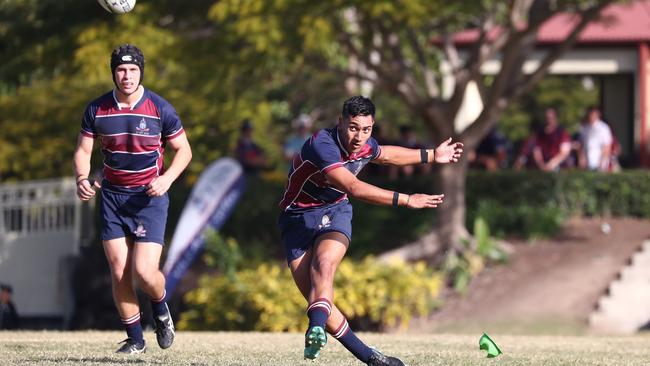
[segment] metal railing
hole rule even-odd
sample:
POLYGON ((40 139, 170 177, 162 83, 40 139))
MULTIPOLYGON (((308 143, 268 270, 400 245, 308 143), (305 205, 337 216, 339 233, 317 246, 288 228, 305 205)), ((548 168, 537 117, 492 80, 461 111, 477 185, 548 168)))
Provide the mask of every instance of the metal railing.
POLYGON ((0 234, 9 235, 15 237, 19 237, 37 233, 59 232, 69 230, 79 231, 79 214, 80 202, 77 198, 75 180, 68 178, 16 183, 9 183, 0 185, 0 234))

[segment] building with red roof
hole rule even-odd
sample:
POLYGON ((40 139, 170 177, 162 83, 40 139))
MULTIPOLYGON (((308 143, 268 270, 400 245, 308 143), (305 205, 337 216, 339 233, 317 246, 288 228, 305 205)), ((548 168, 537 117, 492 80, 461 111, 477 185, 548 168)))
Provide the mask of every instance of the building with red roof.
MULTIPOLYGON (((604 115, 620 142, 628 161, 645 166, 650 166, 650 71, 650 0, 640 0, 629 3, 611 5, 604 9, 599 19, 587 25, 580 35, 573 49, 567 52, 549 68, 549 73, 556 75, 582 75, 592 77, 597 83, 600 90, 600 104, 604 115)), ((541 26, 537 36, 537 48, 523 66, 526 71, 531 72, 536 69, 545 52, 568 37, 571 30, 578 20, 576 15, 563 13, 556 15, 541 26)), ((456 34, 453 39, 455 44, 460 48, 471 45, 478 37, 478 30, 466 30, 456 34)), ((500 67, 498 59, 487 61, 481 69, 486 74, 495 74, 500 67)), ((501 31, 497 27, 489 33, 489 37, 495 37, 501 31)))

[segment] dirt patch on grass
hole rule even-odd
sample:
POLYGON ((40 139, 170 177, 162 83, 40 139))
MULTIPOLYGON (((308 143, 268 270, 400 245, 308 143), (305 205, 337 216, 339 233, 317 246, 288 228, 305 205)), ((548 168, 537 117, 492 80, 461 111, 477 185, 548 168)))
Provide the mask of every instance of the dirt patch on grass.
POLYGON ((486 269, 472 280, 465 295, 448 294, 443 307, 427 319, 423 319, 415 323, 412 331, 472 330, 495 326, 501 329, 513 330, 520 324, 530 324, 529 330, 554 333, 561 332, 562 324, 585 328, 588 316, 594 309, 599 298, 629 259, 641 247, 643 240, 650 238, 650 221, 628 218, 576 218, 568 221, 562 232, 555 238, 530 241, 512 241, 514 250, 508 263, 486 269))

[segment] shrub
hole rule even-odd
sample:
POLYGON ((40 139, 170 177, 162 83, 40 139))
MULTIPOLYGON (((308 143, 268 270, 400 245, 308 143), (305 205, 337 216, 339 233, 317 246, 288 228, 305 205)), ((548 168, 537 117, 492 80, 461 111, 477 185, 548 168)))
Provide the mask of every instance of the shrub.
MULTIPOLYGON (((263 264, 255 268, 240 270, 234 277, 205 275, 200 279, 198 288, 185 294, 185 301, 189 310, 181 314, 179 329, 206 330, 303 331, 307 325, 306 302, 295 286, 288 268, 283 264, 263 264)), ((410 264, 398 263, 383 264, 369 257, 361 261, 345 261, 340 265, 335 283, 336 292, 335 303, 351 322, 366 325, 368 329, 380 329, 405 326, 414 314, 426 315, 438 305, 437 300, 442 284, 440 275, 432 271, 423 263, 410 264)))

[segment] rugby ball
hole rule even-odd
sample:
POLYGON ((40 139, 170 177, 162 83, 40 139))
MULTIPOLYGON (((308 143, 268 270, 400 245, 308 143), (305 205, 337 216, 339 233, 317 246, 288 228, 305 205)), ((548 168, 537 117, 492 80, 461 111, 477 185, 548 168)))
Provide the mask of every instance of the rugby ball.
POLYGON ((136 3, 136 0, 97 0, 100 5, 106 10, 111 13, 116 14, 122 14, 130 12, 134 7, 136 3))

